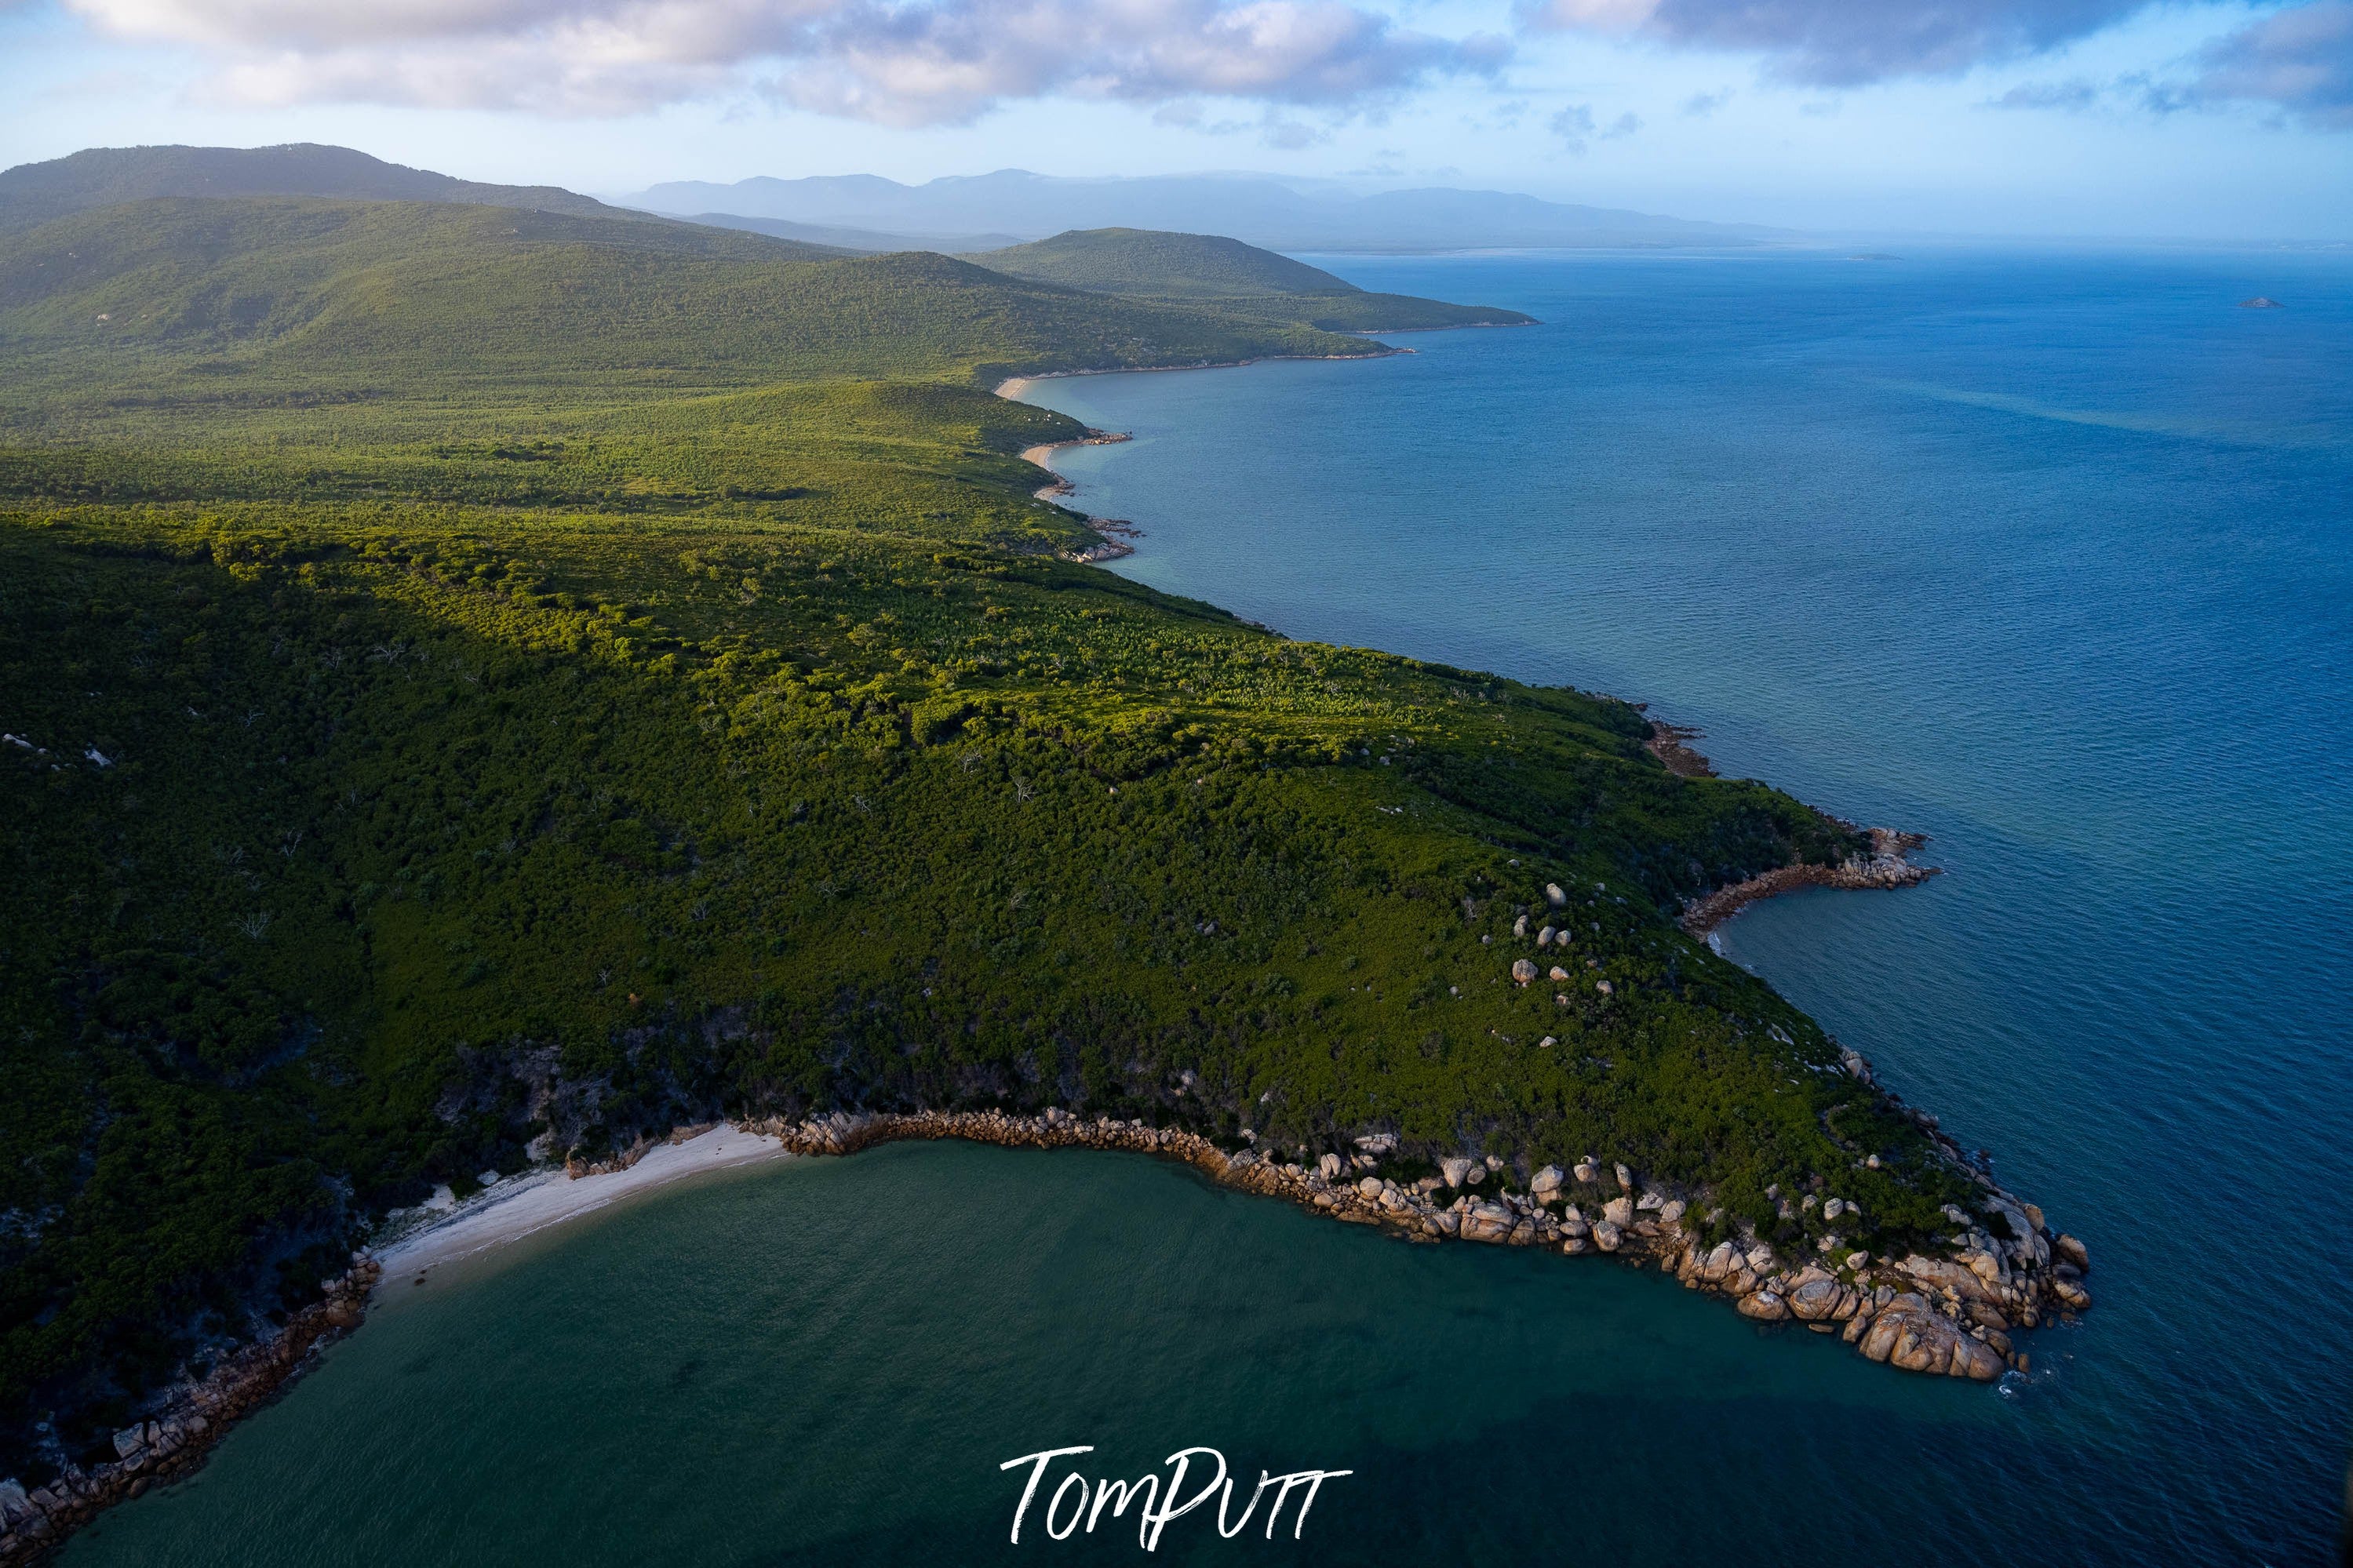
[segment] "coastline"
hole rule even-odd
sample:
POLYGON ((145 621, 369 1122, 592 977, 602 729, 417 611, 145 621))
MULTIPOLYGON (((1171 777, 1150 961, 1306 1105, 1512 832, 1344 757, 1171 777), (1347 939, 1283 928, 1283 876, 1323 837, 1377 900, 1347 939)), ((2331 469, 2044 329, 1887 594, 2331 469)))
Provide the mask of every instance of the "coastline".
MULTIPOLYGON (((1778 868, 1720 889, 1688 904, 1678 921, 1683 931, 1704 938, 1751 903, 1800 889, 1819 887, 1845 890, 1880 890, 1912 886, 1941 873, 1941 868, 1914 865, 1907 856, 1926 843, 1926 836, 1882 827, 1863 829, 1870 846, 1868 852, 1833 865, 1799 865, 1778 868)), ((1687 778, 1715 778, 1710 760, 1689 743, 1704 737, 1702 730, 1651 719, 1644 748, 1672 773, 1687 778)))
MULTIPOLYGON (((1886 1258, 1841 1249, 1828 1237, 1817 1260, 1788 1259, 1745 1230, 1709 1246, 1700 1230, 1715 1220, 1707 1192, 1646 1179, 1622 1163, 1588 1156, 1569 1172, 1552 1165, 1532 1173, 1459 1156, 1440 1162, 1440 1173, 1402 1183, 1378 1172, 1399 1148, 1394 1132, 1357 1135, 1350 1159, 1328 1152, 1313 1167, 1224 1149, 1198 1134, 1107 1117, 1083 1120, 1055 1107, 1030 1117, 997 1110, 859 1114, 789 1122, 776 1117, 746 1125, 797 1154, 842 1156, 895 1140, 959 1139, 1013 1147, 1080 1147, 1147 1153, 1189 1164, 1219 1183, 1422 1243, 1453 1240, 1549 1247, 1568 1258, 1597 1253, 1672 1274, 1685 1288, 1722 1298, 1752 1321, 1802 1323, 1814 1332, 1835 1333, 1865 1358, 1906 1371, 1987 1383, 2031 1365, 2010 1334, 2090 1310, 2088 1250, 2075 1237, 2050 1230, 2040 1209, 2005 1191, 1924 1112, 1905 1111, 1947 1157, 1975 1180, 2012 1236, 1999 1241, 1951 1208, 1950 1255, 1886 1258)), ((1868 1062, 1848 1051, 1844 1069, 1862 1085, 1876 1089, 1868 1062)), ((1833 1199, 1821 1212, 1831 1222, 1848 1206, 1833 1199)))
MULTIPOLYGON (((1074 483, 1050 468, 1048 459, 1053 451, 1065 447, 1117 444, 1133 440, 1131 434, 1106 432, 1090 426, 1082 437, 1036 445, 1021 450, 1018 457, 1051 475, 1050 482, 1031 492, 1036 500, 1057 501, 1076 492, 1074 483)), ((1101 542, 1082 550, 1067 550, 1060 552, 1062 558, 1080 564, 1097 564, 1133 554, 1134 547, 1125 540, 1141 536, 1142 531, 1129 521, 1085 515, 1087 525, 1103 537, 1101 542)), ((1000 385, 999 396, 1009 396, 1005 388, 1019 386, 1025 390, 1028 384, 1019 377, 1000 385)))
MULTIPOLYGON (((1038 371, 1007 377, 992 388, 996 395, 1017 401, 1027 388, 1039 381, 1117 374, 1169 374, 1242 367, 1264 363, 1293 362, 1353 363, 1410 354, 1416 350, 1383 346, 1383 352, 1356 354, 1271 354, 1230 361, 1144 366, 1119 366, 1071 370, 1038 371)), ((1449 327, 1425 330, 1456 330, 1449 327)))
MULTIPOLYGON (((1085 1122, 1057 1107, 1029 1118, 994 1110, 843 1114, 790 1123, 780 1118, 683 1126, 600 1164, 532 1172, 395 1237, 381 1252, 352 1254, 352 1267, 276 1333, 235 1351, 202 1383, 180 1385, 117 1440, 120 1462, 67 1475, 23 1501, 0 1494, 0 1564, 43 1558, 102 1510, 194 1471, 235 1423, 317 1364, 323 1348, 360 1327, 375 1293, 388 1279, 471 1258, 691 1175, 796 1157, 844 1156, 890 1141, 955 1139, 1013 1147, 1078 1147, 1147 1153, 1187 1163, 1225 1186, 1296 1203, 1343 1223, 1372 1225, 1404 1239, 1552 1247, 1566 1256, 1609 1255, 1634 1267, 1654 1267, 1759 1322, 1799 1322, 1897 1369, 1989 1383, 2031 1364, 2010 1333, 2090 1310, 2087 1251, 2079 1240, 2046 1227, 2041 1210, 2004 1191, 1925 1114, 1887 1095, 2010 1219, 2010 1237, 1999 1241, 1948 1214, 1967 1234, 1948 1238, 1949 1254, 1897 1260, 1851 1254, 1790 1261, 1749 1235, 1705 1246, 1695 1219, 1709 1194, 1641 1181, 1621 1163, 1519 1173, 1529 1190, 1511 1191, 1512 1170, 1455 1158, 1465 1180, 1398 1182, 1377 1173, 1395 1134, 1366 1133, 1351 1164, 1330 1153, 1313 1170, 1224 1149, 1196 1133, 1102 1117, 1085 1122)), ((1905 858, 1926 836, 1871 827, 1871 853, 1831 866, 1785 866, 1719 889, 1685 909, 1682 929, 1704 937, 1751 902, 1802 888, 1894 889, 1942 873, 1905 858)), ((1044 379, 1245 367, 1269 360, 1366 361, 1416 351, 1398 347, 1362 355, 1279 355, 1194 364, 1042 372, 1004 379, 993 391, 1013 401, 1044 379)), ((1700 733, 1654 721, 1646 746, 1674 773, 1714 777, 1706 758, 1684 744, 1700 733)), ((1060 447, 1123 443, 1134 437, 1090 429, 1083 437, 1027 447, 1018 455, 1053 476, 1035 495, 1051 500, 1076 489, 1043 460, 1060 447)), ((1112 541, 1064 557, 1087 563, 1130 554, 1134 547, 1112 541)), ((1847 1072, 1879 1093, 1867 1061, 1846 1051, 1847 1072)), ((1134 525, 1089 516, 1089 526, 1132 530, 1134 525)), ((1400 331, 1537 324, 1484 322, 1400 331)))
POLYGON ((1802 864, 1781 867, 1718 889, 1687 906, 1678 923, 1691 935, 1705 937, 1751 903, 1808 887, 1846 890, 1884 890, 1915 885, 1943 872, 1941 868, 1917 866, 1908 859, 1908 853, 1926 843, 1926 836, 1883 827, 1864 829, 1872 847, 1869 853, 1832 864, 1802 864))
MULTIPOLYGON (((451 1221, 384 1252, 384 1279, 478 1253, 691 1173, 793 1157, 845 1156, 891 1142, 955 1139, 1024 1149, 1081 1148, 1144 1153, 1187 1164, 1220 1184, 1416 1242, 1460 1241, 1551 1248, 1566 1257, 1601 1256, 1672 1274, 1685 1288, 1721 1298, 1754 1321, 1803 1323, 1896 1369, 1988 1383, 2031 1364, 2011 1334, 2090 1310, 2088 1253, 2079 1240, 2051 1229, 2039 1208, 2006 1191, 1928 1117, 1887 1096, 1957 1168, 1972 1177, 2012 1234, 1999 1241, 1951 1209, 1947 1212, 1958 1231, 1945 1255, 1883 1258, 1819 1246, 1816 1258, 1786 1258, 1742 1227, 1711 1246, 1701 1232, 1714 1221, 1709 1191, 1656 1180, 1601 1156, 1531 1172, 1461 1156, 1439 1161, 1440 1173, 1403 1181, 1379 1173, 1399 1154, 1395 1133, 1369 1132, 1354 1137, 1355 1155, 1324 1154, 1314 1167, 1224 1147, 1193 1131, 1103 1116, 1087 1120, 1055 1106, 1031 1116, 998 1110, 846 1113, 791 1121, 780 1117, 685 1128, 617 1160, 617 1168, 540 1184, 480 1205, 472 1226, 451 1221), (549 1186, 588 1188, 643 1171, 647 1179, 585 1191, 548 1218, 533 1198, 549 1186)), ((1846 1051, 1843 1069, 1861 1085, 1881 1093, 1868 1061, 1846 1051)))
POLYGON ((0 1492, 0 1564, 38 1562, 104 1510, 195 1471, 240 1418, 268 1404, 321 1362, 323 1350, 361 1327, 377 1290, 392 1277, 417 1278, 436 1266, 478 1256, 693 1176, 779 1162, 792 1156, 780 1139, 723 1122, 679 1128, 662 1141, 645 1141, 602 1166, 552 1167, 505 1181, 442 1215, 406 1230, 378 1250, 353 1253, 348 1272, 323 1284, 322 1300, 292 1314, 282 1328, 230 1353, 203 1379, 180 1384, 115 1438, 117 1460, 85 1470, 72 1466, 57 1482, 22 1494, 0 1492))
MULTIPOLYGON (((1926 1133, 1947 1158, 1991 1194, 2011 1237, 2001 1244, 1976 1230, 1953 1238, 1954 1258, 1908 1257, 1900 1264, 1823 1247, 1831 1267, 1778 1268, 1771 1247, 1722 1242, 1702 1253, 1678 1223, 1633 1220, 1633 1180, 1623 1164, 1614 1166, 1620 1198, 1603 1201, 1604 1220, 1589 1223, 1573 1202, 1555 1222, 1541 1200, 1518 1211, 1432 1206, 1368 1175, 1356 1205, 1319 1181, 1228 1156, 1200 1139, 1171 1144, 1166 1132, 1103 1121, 1100 1140, 1071 1134, 1072 1122, 943 1113, 776 1129, 809 1153, 836 1153, 893 1137, 974 1137, 1015 1143, 1085 1142, 1175 1155, 1234 1184, 1304 1202, 1345 1220, 1388 1225, 1426 1237, 1559 1244, 1570 1255, 1591 1248, 1657 1259, 1687 1286, 1727 1297, 1744 1315, 1761 1321, 1802 1321, 1817 1331, 1839 1331, 1870 1359, 1913 1370, 1990 1381, 2028 1363, 2008 1339, 2012 1315, 2029 1328, 2049 1314, 2073 1315, 2091 1305, 2080 1280, 2090 1261, 2082 1242, 2047 1231, 2040 1210, 2000 1190, 1986 1168, 1937 1130, 1936 1120, 1884 1097, 1926 1133)), ((1864 830, 1868 850, 1835 864, 1784 866, 1717 889, 1688 905, 1678 923, 1703 939, 1752 902, 1808 887, 1869 891, 1917 885, 1942 870, 1909 861, 1926 836, 1877 826, 1864 830)), ((1669 772, 1683 777, 1715 777, 1710 761, 1692 745, 1701 731, 1652 719, 1644 746, 1669 772)), ((1864 1058, 1846 1050, 1842 1065, 1862 1085, 1880 1092, 1864 1058)), ((1690 1200, 1644 1192, 1641 1204, 1683 1215, 1690 1200)), ((1012 378, 998 386, 999 396, 1019 397, 1037 378, 1012 378)), ((1022 454, 1044 468, 1049 445, 1022 454)), ((1553 1180, 1552 1192, 1567 1191, 1559 1171, 1547 1169, 1553 1180)), ((1059 476, 1052 493, 1071 493, 1059 476)))
POLYGON ((1347 335, 1383 337, 1408 333, 1484 330, 1512 330, 1545 325, 1540 320, 1531 318, 1518 321, 1475 321, 1419 326, 1364 329, 1345 329, 1347 335))
MULTIPOLYGON (((396 1238, 379 1254, 353 1253, 351 1268, 274 1335, 244 1347, 115 1436, 118 1459, 22 1495, 0 1496, 0 1564, 39 1561, 103 1510, 194 1472, 236 1423, 319 1363, 322 1349, 361 1327, 375 1294, 389 1279, 489 1251, 689 1176, 799 1157, 844 1156, 890 1142, 957 1139, 1025 1149, 1083 1148, 1145 1153, 1187 1163, 1219 1184, 1419 1243, 1457 1241, 1548 1248, 1567 1257, 1596 1255, 1673 1275, 1686 1289, 1715 1296, 1755 1322, 1801 1324, 1896 1369, 1987 1384, 2031 1366, 2011 1333, 2089 1310, 2088 1255, 2080 1240, 2049 1229, 2041 1210, 2004 1191, 1923 1112, 1906 1111, 1950 1160, 1973 1176, 2012 1235, 1998 1241, 1953 1208, 1949 1255, 1883 1258, 1824 1245, 1820 1260, 1784 1258, 1745 1228, 1708 1245, 1708 1193, 1641 1177, 1623 1164, 1588 1155, 1572 1170, 1518 1171, 1493 1157, 1442 1159, 1440 1174, 1402 1181, 1379 1173, 1399 1150, 1394 1132, 1359 1134, 1354 1156, 1325 1153, 1314 1167, 1222 1147, 1198 1133, 1106 1117, 1085 1120, 1055 1106, 1031 1117, 997 1110, 844 1114, 789 1122, 781 1118, 684 1126, 593 1168, 575 1162, 499 1186, 445 1218, 396 1238)), ((1845 1070, 1875 1089, 1868 1062, 1848 1051, 1845 1070)))
POLYGON ((351 1333, 364 1321, 367 1300, 381 1275, 380 1266, 363 1253, 353 1253, 348 1273, 325 1282, 322 1300, 291 1314, 278 1331, 229 1352, 203 1379, 181 1384, 145 1415, 115 1433, 116 1459, 87 1469, 70 1463, 58 1479, 27 1493, 11 1483, 0 1494, 0 1563, 37 1562, 63 1546, 69 1535, 108 1508, 143 1496, 156 1482, 180 1479, 198 1468, 239 1418, 269 1403, 319 1363, 322 1349, 351 1333))
POLYGON ((516 1242, 628 1198, 698 1174, 773 1163, 790 1154, 777 1139, 721 1122, 680 1128, 660 1142, 641 1142, 635 1149, 601 1167, 557 1167, 512 1179, 427 1224, 406 1230, 374 1255, 388 1275, 411 1275, 516 1242))

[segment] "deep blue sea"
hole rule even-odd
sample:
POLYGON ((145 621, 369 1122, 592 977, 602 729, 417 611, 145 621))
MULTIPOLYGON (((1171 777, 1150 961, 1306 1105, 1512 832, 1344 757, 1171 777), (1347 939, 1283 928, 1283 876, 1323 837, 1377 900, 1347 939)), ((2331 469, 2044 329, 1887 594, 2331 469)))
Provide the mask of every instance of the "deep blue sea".
POLYGON ((1045 382, 1030 397, 1137 439, 1058 454, 1084 509, 1143 526, 1127 574, 1309 638, 1359 644, 1619 694, 1699 729, 1720 772, 1764 778, 1843 816, 1926 832, 1944 877, 1901 894, 1805 894, 1749 910, 1722 931, 1724 949, 1793 996, 2092 1247, 2096 1309, 2077 1327, 2030 1335, 2035 1373, 1991 1388, 1901 1376, 1802 1331, 1760 1329, 1656 1276, 1473 1247, 1411 1248, 1124 1157, 906 1146, 673 1191, 478 1270, 402 1294, 189 1482, 114 1513, 67 1557, 90 1563, 899 1563, 1125 1558, 1134 1535, 1005 1541, 1017 1488, 996 1463, 1041 1447, 1093 1443, 1092 1473, 1141 1474, 1179 1446, 1216 1445, 1241 1468, 1340 1467, 1299 1542, 1171 1525, 1159 1554, 1183 1562, 2316 1563, 2331 1550, 2353 1426, 2353 255, 1920 250, 1883 262, 1793 253, 1316 259, 1366 287, 1522 308, 1542 326, 1405 336, 1410 356, 1045 382))

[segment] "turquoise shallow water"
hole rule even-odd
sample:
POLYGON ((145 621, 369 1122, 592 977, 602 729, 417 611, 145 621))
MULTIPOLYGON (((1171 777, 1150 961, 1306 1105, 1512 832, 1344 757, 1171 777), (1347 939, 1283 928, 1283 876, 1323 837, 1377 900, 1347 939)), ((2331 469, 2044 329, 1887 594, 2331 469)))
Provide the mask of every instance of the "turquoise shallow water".
POLYGON ((1124 571, 1286 630, 1627 694, 1704 730, 1720 769, 1767 778, 1845 816, 1926 830, 1947 876, 1902 895, 1801 895, 1744 913, 1723 938, 2093 1246, 2097 1308, 2081 1328, 2035 1336, 2036 1377, 1993 1391, 1904 1378, 1610 1265, 1392 1244, 1129 1158, 929 1146, 790 1166, 654 1199, 477 1276, 404 1290, 318 1374, 235 1436, 197 1479, 118 1511, 68 1554, 73 1563, 953 1562, 1132 1553, 1132 1537, 1003 1545, 1017 1488, 995 1464, 1041 1447, 1096 1443, 1103 1470, 1139 1474, 1178 1446, 1213 1444, 1241 1466, 1354 1468, 1324 1491, 1301 1543, 1170 1525, 1160 1553, 1187 1561, 1757 1563, 1978 1558, 2094 1563, 2313 1563, 2327 1552, 2353 1416, 2353 1251, 2343 1244, 2353 925, 2353 260, 2298 255, 1952 254, 1873 264, 1792 256, 1335 260, 1364 285, 1528 309, 1541 328, 1411 336, 1411 357, 1046 383, 1033 396, 1139 439, 1059 455, 1086 506, 1147 530, 1124 571))

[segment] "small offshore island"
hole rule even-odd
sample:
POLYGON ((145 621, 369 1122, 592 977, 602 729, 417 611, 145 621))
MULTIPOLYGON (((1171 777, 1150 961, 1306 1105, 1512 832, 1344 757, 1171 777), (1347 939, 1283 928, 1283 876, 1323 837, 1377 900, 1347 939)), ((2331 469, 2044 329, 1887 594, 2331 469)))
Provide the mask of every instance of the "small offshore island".
POLYGON ((1519 313, 1378 294, 1231 240, 1105 229, 970 258, 852 255, 300 149, 101 151, 0 174, 0 774, 17 890, 0 959, 12 1081, 0 1320, 0 1561, 40 1553, 96 1510, 178 1473, 365 1312, 383 1223, 565 1170, 589 1183, 721 1121, 807 1155, 911 1137, 1141 1150, 1401 1237, 1546 1247, 1654 1267, 1762 1321, 1802 1322, 1900 1369, 1986 1381, 2026 1362, 2016 1332, 2088 1307, 2087 1254, 1771 988, 1708 949, 1704 932, 1746 900, 1799 886, 1896 887, 1921 879, 1904 836, 1844 824, 1757 782, 1726 779, 1630 702, 1360 649, 1297 642, 1102 571, 1118 527, 1064 509, 1031 458, 1104 434, 989 392, 1016 376, 1395 353, 1357 331, 1526 322, 1519 313))

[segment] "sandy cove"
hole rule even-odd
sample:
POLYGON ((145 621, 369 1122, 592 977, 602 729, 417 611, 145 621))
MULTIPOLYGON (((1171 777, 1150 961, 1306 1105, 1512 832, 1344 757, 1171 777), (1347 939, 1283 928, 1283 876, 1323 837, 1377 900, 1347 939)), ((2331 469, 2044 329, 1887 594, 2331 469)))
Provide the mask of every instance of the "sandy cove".
MULTIPOLYGON (((87 1470, 75 1467, 47 1487, 0 1496, 0 1563, 26 1563, 50 1552, 104 1509, 194 1470, 233 1424, 318 1363, 322 1349, 359 1327, 380 1282, 488 1251, 696 1174, 807 1156, 840 1156, 893 1140, 961 1139, 1010 1147, 1117 1149, 1182 1161, 1219 1183, 1419 1242, 1462 1241, 1544 1247, 1569 1257, 1596 1253, 1672 1274, 1686 1288, 1725 1298, 1744 1317, 1838 1335, 1867 1358, 1907 1371, 1984 1382, 2029 1366, 2010 1331, 2089 1310, 2088 1256, 2080 1240, 2048 1229, 2040 1210, 2003 1191, 1922 1112, 1908 1112, 1956 1164, 1972 1173, 2010 1234, 1999 1241, 1955 1208, 1946 1212, 1957 1228, 1934 1255, 1883 1259, 1828 1243, 1818 1259, 1787 1259, 1748 1234, 1708 1247, 1688 1218, 1706 1197, 1587 1156, 1571 1172, 1549 1165, 1528 1175, 1525 1193, 1510 1190, 1516 1174, 1499 1161, 1447 1157, 1439 1173, 1401 1183, 1378 1172, 1398 1148, 1394 1133, 1358 1136, 1355 1155, 1324 1154, 1314 1167, 1222 1148, 1193 1132, 1050 1108, 1032 1117, 997 1110, 849 1115, 687 1126, 593 1166, 579 1163, 501 1183, 447 1215, 393 1239, 376 1258, 363 1253, 277 1333, 230 1354, 202 1381, 184 1384, 114 1439, 118 1459, 87 1470)), ((1870 1087, 1870 1066, 1849 1051, 1846 1070, 1870 1087)), ((1820 1206, 1824 1224, 1834 1223, 1846 1205, 1834 1199, 1820 1206)))
POLYGON ((774 1163, 789 1153, 778 1139, 722 1122, 679 1129, 665 1142, 647 1143, 601 1168, 580 1164, 510 1178, 445 1215, 399 1235, 375 1255, 389 1276, 406 1276, 510 1244, 637 1194, 701 1173, 774 1163))
POLYGON ((1050 500, 1073 493, 1075 488, 1069 479, 1053 470, 1049 459, 1054 451, 1073 447, 1111 445, 1127 442, 1133 439, 1132 434, 1103 431, 1089 427, 1083 436, 1064 440, 1039 444, 1022 449, 1018 455, 1019 458, 1053 475, 1052 482, 1032 493, 1039 499, 1050 500))
MULTIPOLYGON (((1049 459, 1054 451, 1065 447, 1118 444, 1133 440, 1133 435, 1103 431, 1089 427, 1082 437, 1036 445, 1020 451, 1019 458, 1053 476, 1049 483, 1032 492, 1036 499, 1055 502, 1076 492, 1072 482, 1051 468, 1049 459)), ((1126 521, 1087 515, 1088 526, 1105 537, 1098 543, 1082 550, 1061 551, 1061 557, 1078 563, 1093 564, 1134 554, 1134 546, 1125 540, 1140 536, 1141 531, 1126 521)), ((1026 386, 1026 381, 1008 382, 997 390, 1006 396, 1005 387, 1026 386)))

